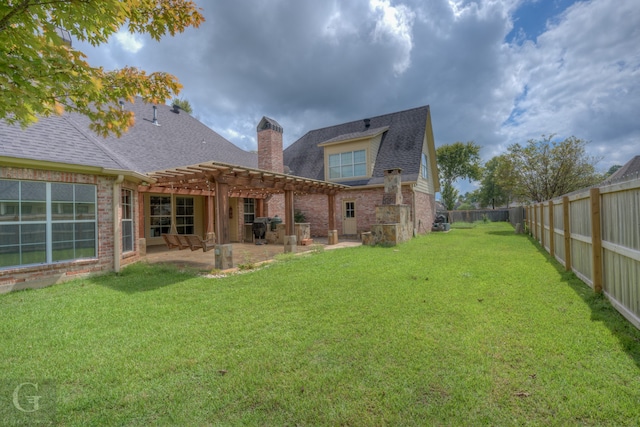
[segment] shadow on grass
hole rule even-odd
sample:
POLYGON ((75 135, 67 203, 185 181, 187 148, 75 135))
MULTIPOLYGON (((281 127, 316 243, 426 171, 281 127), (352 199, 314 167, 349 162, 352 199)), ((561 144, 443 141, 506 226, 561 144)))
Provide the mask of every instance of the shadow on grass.
POLYGON ((525 235, 537 249, 557 271, 561 278, 561 281, 566 283, 585 303, 591 309, 591 320, 595 322, 600 322, 606 326, 619 341, 623 349, 634 361, 640 369, 640 331, 621 314, 614 308, 604 293, 595 293, 593 289, 576 276, 572 271, 566 271, 564 266, 548 253, 533 236, 525 235))
POLYGON ((527 235, 523 233, 517 234, 516 235, 515 230, 509 230, 505 231, 490 231, 486 233, 490 235, 503 236, 515 236, 513 235, 520 236, 525 236, 527 235))
POLYGON ((193 269, 181 269, 175 265, 158 263, 151 264, 140 262, 123 268, 120 273, 111 273, 95 277, 91 280, 96 284, 118 291, 131 294, 135 293, 152 291, 169 286, 174 285, 197 276, 198 272, 193 269))

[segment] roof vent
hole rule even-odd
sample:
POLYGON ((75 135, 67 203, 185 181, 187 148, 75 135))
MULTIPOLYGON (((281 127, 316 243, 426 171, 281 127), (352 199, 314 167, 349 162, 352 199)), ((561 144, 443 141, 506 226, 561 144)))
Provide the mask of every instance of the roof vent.
POLYGON ((370 126, 370 119, 366 118, 368 119, 364 119, 365 128, 368 129, 370 126))
POLYGON ((176 114, 179 114, 180 112, 181 107, 179 105, 175 104, 172 105, 173 109, 172 112, 176 114))
POLYGON ((157 126, 160 126, 157 119, 157 106, 154 105, 153 108, 153 121, 152 123, 157 126))
POLYGON ((119 100, 119 103, 121 111, 124 111, 124 102, 123 100, 119 100))

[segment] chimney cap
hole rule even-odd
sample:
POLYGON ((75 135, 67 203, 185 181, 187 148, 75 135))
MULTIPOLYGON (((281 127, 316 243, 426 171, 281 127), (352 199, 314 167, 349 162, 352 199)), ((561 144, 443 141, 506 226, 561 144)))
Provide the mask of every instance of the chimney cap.
POLYGON ((272 129, 280 133, 283 133, 283 129, 281 125, 276 121, 272 119, 265 116, 263 116, 257 127, 257 132, 259 132, 265 130, 272 129))

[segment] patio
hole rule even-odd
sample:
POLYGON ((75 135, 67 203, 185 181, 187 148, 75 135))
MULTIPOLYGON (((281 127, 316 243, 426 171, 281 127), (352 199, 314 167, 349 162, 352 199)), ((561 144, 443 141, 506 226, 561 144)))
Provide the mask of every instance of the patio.
MULTIPOLYGON (((162 245, 156 245, 147 247, 147 253, 143 258, 146 262, 153 263, 169 263, 184 267, 188 267, 203 271, 210 271, 215 269, 215 262, 214 249, 204 253, 202 250, 192 251, 188 249, 181 250, 177 249, 170 249, 166 246, 162 245)), ((284 245, 278 244, 270 244, 258 245, 251 243, 232 243, 233 253, 234 269, 243 264, 254 264, 272 260, 276 255, 284 253, 284 245)), ((302 253, 314 250, 320 246, 325 250, 330 250, 361 245, 361 241, 344 239, 338 243, 333 245, 327 245, 327 238, 314 238, 314 244, 307 246, 296 246, 296 253, 302 253)))

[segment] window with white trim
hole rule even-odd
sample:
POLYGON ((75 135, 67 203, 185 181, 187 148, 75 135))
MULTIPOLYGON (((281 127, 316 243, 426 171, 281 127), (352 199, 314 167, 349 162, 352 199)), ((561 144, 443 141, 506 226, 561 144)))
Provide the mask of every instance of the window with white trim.
POLYGON ((176 229, 178 234, 194 234, 195 225, 194 208, 194 199, 191 197, 176 197, 176 229))
POLYGON ((122 252, 129 252, 134 250, 134 234, 133 211, 133 194, 132 190, 126 189, 121 189, 121 224, 122 246, 122 252))
POLYGON ((366 176, 366 150, 359 150, 353 151, 329 155, 329 179, 334 179, 354 177, 366 176))
POLYGON ((171 223, 171 197, 167 196, 150 196, 149 201, 150 214, 149 218, 150 222, 150 237, 160 237, 161 235, 170 233, 171 223))
POLYGON ((421 174, 422 178, 428 179, 428 166, 427 157, 425 153, 423 151, 422 155, 421 164, 421 174))
POLYGON ((254 222, 255 218, 255 199, 251 198, 245 198, 244 201, 244 223, 246 224, 250 224, 254 222))
POLYGON ((96 185, 57 183, 0 179, 0 268, 36 264, 48 264, 56 262, 97 257, 97 218, 96 185))

